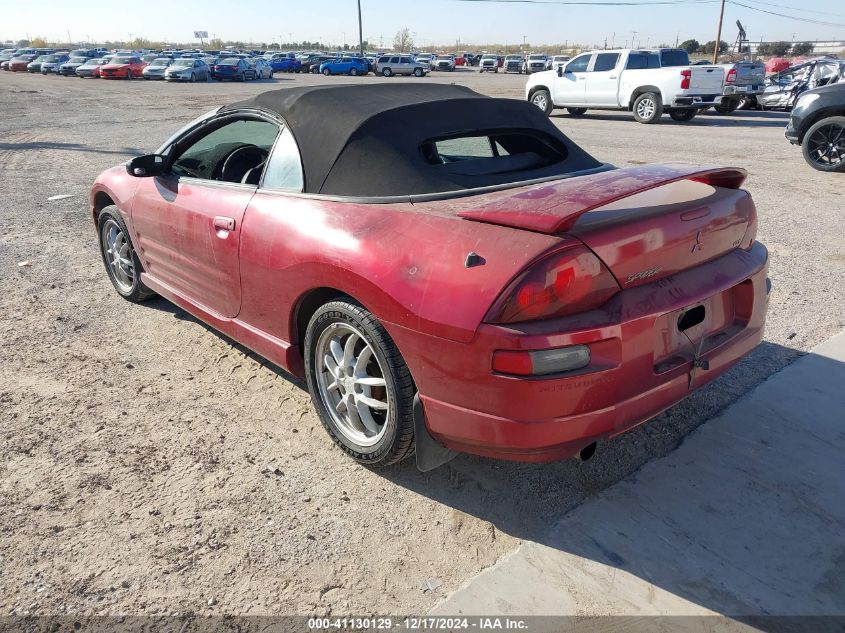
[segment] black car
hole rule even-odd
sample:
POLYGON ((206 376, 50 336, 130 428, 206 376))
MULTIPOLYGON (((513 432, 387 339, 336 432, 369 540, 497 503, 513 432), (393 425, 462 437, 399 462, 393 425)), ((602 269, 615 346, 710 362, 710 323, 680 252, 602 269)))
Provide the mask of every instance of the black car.
POLYGON ((845 83, 835 83, 804 92, 797 99, 791 113, 791 117, 784 134, 791 143, 801 145, 804 157, 808 164, 817 170, 829 172, 845 172, 845 83))

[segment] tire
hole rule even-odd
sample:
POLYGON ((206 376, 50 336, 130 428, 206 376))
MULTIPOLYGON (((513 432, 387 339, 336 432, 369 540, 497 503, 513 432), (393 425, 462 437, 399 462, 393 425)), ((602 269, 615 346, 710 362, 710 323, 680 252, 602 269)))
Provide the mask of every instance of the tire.
POLYGON ((244 82, 245 82, 246 78, 245 72, 241 72, 239 79, 239 81, 244 82))
POLYGON ((414 71, 414 76, 419 78, 424 76, 424 71, 420 68, 416 68, 414 71))
POLYGON ((824 172, 845 172, 845 116, 833 116, 819 120, 807 130, 802 141, 802 151, 805 161, 814 169, 824 172), (834 153, 839 159, 834 161, 834 153))
POLYGON ((349 75, 354 77, 358 75, 358 70, 355 68, 351 68, 349 72, 349 75))
POLYGON ((760 109, 757 98, 756 96, 749 96, 740 98, 738 110, 756 110, 760 109))
POLYGON ((573 107, 567 107, 567 112, 572 116, 582 116, 587 112, 587 108, 573 107))
POLYGON ((191 83, 195 83, 196 81, 196 77, 194 73, 192 73, 189 80, 191 83))
POLYGON ((413 401, 416 390, 408 368, 393 340, 374 316, 350 298, 330 302, 318 309, 309 322, 305 335, 305 371, 309 391, 319 418, 335 444, 359 463, 373 467, 383 467, 399 462, 414 453, 414 428, 413 401), (362 385, 353 379, 363 376, 382 385, 362 385), (354 400, 357 404, 351 417, 342 404, 354 400), (358 400, 359 396, 383 405, 386 409, 371 406, 358 400), (365 355, 364 367, 357 366, 365 355))
POLYGON ((327 77, 331 75, 332 73, 330 69, 329 68, 325 68, 324 70, 323 68, 322 74, 327 77))
POLYGON ((539 89, 531 94, 529 101, 542 110, 545 114, 550 115, 554 107, 551 96, 548 90, 544 89, 539 89))
POLYGON ((698 111, 695 109, 680 109, 676 110, 670 110, 669 115, 674 121, 679 122, 687 122, 692 120, 697 115, 698 111))
POLYGON ((138 303, 146 300, 156 295, 140 280, 140 274, 143 270, 142 265, 132 245, 127 228, 117 208, 113 206, 107 206, 101 211, 98 217, 98 238, 100 246, 100 253, 109 278, 118 294, 130 302, 138 303), (127 250, 119 249, 124 261, 128 259, 132 264, 131 284, 126 282, 128 266, 114 263, 113 248, 118 244, 124 244, 127 250), (113 230, 123 235, 122 241, 111 242, 110 238, 113 230), (122 276, 118 276, 116 269, 121 271, 122 276))
POLYGON ((132 80, 132 73, 131 69, 128 69, 127 72, 127 80, 132 80))
POLYGON ((382 75, 385 77, 391 77, 393 74, 392 70, 388 67, 389 68, 384 68, 382 71, 382 75))
POLYGON ((726 106, 724 103, 714 106, 713 107, 716 112, 720 114, 727 114, 731 113, 736 110, 739 106, 739 100, 729 100, 726 106))
POLYGON ((659 96, 651 92, 641 94, 634 100, 632 109, 635 120, 640 123, 649 124, 658 122, 663 112, 663 106, 659 96))

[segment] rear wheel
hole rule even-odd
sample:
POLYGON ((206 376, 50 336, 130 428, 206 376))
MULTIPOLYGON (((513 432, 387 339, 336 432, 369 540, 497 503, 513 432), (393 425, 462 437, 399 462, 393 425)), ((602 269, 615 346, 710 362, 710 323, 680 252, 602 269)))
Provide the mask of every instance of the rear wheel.
POLYGON ((587 112, 587 108, 584 108, 574 107, 572 108, 567 108, 568 113, 573 116, 581 116, 585 114, 587 112))
POLYGON ((389 68, 384 68, 382 71, 382 75, 385 77, 391 77, 393 74, 392 70, 389 68))
POLYGON ((553 103, 549 91, 545 89, 538 89, 530 96, 530 102, 536 106, 548 115, 553 111, 553 103))
POLYGON ((814 124, 805 134, 802 145, 803 156, 809 165, 815 169, 826 172, 845 172, 845 117, 835 116, 823 119, 814 124))
POLYGON ((670 117, 675 121, 680 122, 686 122, 692 120, 697 114, 697 110, 693 109, 680 109, 678 110, 671 110, 669 113, 670 117))
POLYGON ((109 277, 116 291, 124 298, 132 302, 140 302, 156 295, 141 280, 142 265, 133 247, 128 231, 122 218, 116 207, 111 206, 103 209, 98 217, 99 238, 101 255, 109 277))
POLYGON ((356 76, 358 75, 358 71, 355 67, 351 68, 349 72, 350 76, 356 76))
POLYGON ((409 371, 396 345, 375 317, 351 299, 332 301, 321 307, 310 320, 305 335, 305 368, 309 391, 318 416, 331 437, 340 448, 360 463, 371 466, 388 466, 413 454, 413 403, 415 388, 409 371))
POLYGON ((720 114, 728 114, 736 110, 739 106, 739 100, 728 100, 727 102, 723 101, 721 104, 713 106, 715 111, 720 114))
POLYGON ((650 124, 659 121, 663 111, 663 106, 659 96, 654 93, 648 92, 640 95, 636 98, 633 104, 633 114, 636 121, 646 124, 650 124))

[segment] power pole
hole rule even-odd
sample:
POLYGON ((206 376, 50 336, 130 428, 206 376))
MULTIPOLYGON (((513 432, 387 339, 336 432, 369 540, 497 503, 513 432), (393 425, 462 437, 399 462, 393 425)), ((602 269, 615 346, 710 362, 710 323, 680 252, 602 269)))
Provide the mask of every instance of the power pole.
POLYGON ((724 12, 725 4, 725 0, 721 0, 720 7, 720 12, 717 31, 716 39, 714 47, 713 62, 715 65, 718 61, 718 58, 720 50, 721 35, 724 12))
POLYGON ((364 54, 362 23, 361 8, 361 4, 360 0, 358 0, 358 11, 359 33, 359 47, 361 58, 364 54))
POLYGON ((636 37, 637 31, 633 31, 632 33, 631 48, 634 49, 636 48, 635 41, 636 43, 636 37))

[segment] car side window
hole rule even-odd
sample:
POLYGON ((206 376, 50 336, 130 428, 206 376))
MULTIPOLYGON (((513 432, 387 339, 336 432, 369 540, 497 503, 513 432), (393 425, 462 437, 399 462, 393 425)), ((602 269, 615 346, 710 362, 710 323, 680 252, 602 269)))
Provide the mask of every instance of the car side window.
POLYGON ((279 133, 279 125, 267 121, 251 119, 240 119, 222 125, 192 141, 186 148, 178 148, 170 169, 174 175, 216 181, 257 185, 264 169, 269 152, 279 133))
POLYGON ((267 165, 262 187, 269 189, 296 192, 302 192, 304 185, 304 180, 299 149, 292 134, 286 126, 281 133, 267 165))
POLYGON ((639 69, 652 69, 660 67, 659 55, 648 53, 630 53, 626 65, 626 69, 632 70, 639 69))
POLYGON ((389 63, 389 57, 383 56, 378 59, 378 63, 382 64, 387 63, 389 63))
POLYGON ((410 64, 411 62, 410 58, 404 57, 402 58, 401 59, 401 63, 406 64, 410 64))
POLYGON ((566 72, 586 72, 591 58, 593 54, 586 54, 577 57, 570 62, 566 67, 566 72))
POLYGON ((398 64, 399 62, 399 58, 397 57, 393 57, 390 59, 390 63, 394 64, 398 64))
POLYGON ((616 68, 619 58, 619 53, 598 53, 593 66, 593 72, 597 72, 610 71, 616 68))

